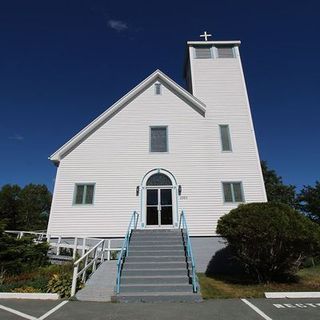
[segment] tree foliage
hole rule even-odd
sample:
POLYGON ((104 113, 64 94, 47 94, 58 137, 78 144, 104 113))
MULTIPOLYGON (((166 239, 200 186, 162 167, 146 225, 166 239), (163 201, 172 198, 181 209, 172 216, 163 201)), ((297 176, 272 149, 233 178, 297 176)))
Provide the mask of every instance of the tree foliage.
POLYGON ((0 192, 0 219, 6 222, 8 229, 16 230, 20 223, 19 218, 20 220, 19 214, 21 203, 20 197, 21 189, 18 185, 4 185, 0 192))
POLYGON ((46 243, 35 244, 32 238, 24 237, 18 240, 14 237, 3 232, 4 230, 4 224, 0 222, 0 270, 6 272, 6 275, 13 275, 34 270, 34 269, 47 264, 48 260, 47 255, 48 248, 48 244, 46 243))
POLYGON ((316 181, 315 185, 314 187, 307 185, 309 186, 304 186, 303 188, 298 196, 299 201, 301 210, 306 214, 314 221, 320 223, 320 181, 316 181))
POLYGON ((30 184, 21 189, 18 185, 4 185, 0 191, 0 219, 6 222, 7 229, 18 230, 33 230, 46 229, 47 226, 48 214, 50 210, 51 202, 51 194, 45 185, 30 184))
POLYGON ((218 222, 217 232, 227 240, 234 256, 245 268, 251 275, 255 275, 260 282, 267 282, 272 280, 276 280, 285 276, 294 274, 306 257, 318 254, 320 246, 320 226, 287 205, 278 203, 252 203, 241 205, 237 208, 230 211, 230 213, 220 218, 218 222))
POLYGON ((261 166, 265 185, 267 196, 269 202, 273 202, 286 204, 294 208, 298 208, 298 201, 296 195, 295 186, 291 185, 285 185, 282 180, 282 177, 277 175, 276 170, 269 169, 266 161, 261 161, 261 166))

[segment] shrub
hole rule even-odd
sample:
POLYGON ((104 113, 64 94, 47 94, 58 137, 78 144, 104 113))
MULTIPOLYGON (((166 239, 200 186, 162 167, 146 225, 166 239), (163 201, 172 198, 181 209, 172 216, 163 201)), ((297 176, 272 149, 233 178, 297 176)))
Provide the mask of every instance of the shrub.
POLYGON ((320 227, 298 212, 285 204, 273 203, 251 203, 242 205, 237 208, 230 211, 230 213, 220 218, 218 222, 217 232, 227 240, 233 254, 246 269, 249 272, 256 277, 259 282, 265 282, 282 279, 295 273, 303 261, 306 257, 315 255, 319 252, 320 242, 320 227))
MULTIPOLYGON (((70 297, 71 292, 72 280, 73 273, 72 272, 72 264, 67 264, 69 265, 66 265, 57 272, 53 274, 52 275, 47 285, 47 292, 54 293, 58 293, 61 298, 70 297)), ((77 289, 80 289, 82 286, 80 281, 78 278, 77 285, 77 289)))
POLYGON ((58 274, 54 274, 50 280, 49 281, 47 287, 47 292, 54 293, 58 293, 61 298, 68 297, 70 297, 71 291, 72 280, 72 276, 70 274, 66 273, 62 273, 58 274))
POLYGON ((1 272, 5 272, 6 275, 14 275, 34 270, 34 269, 48 264, 47 252, 48 250, 48 243, 42 243, 38 244, 34 243, 32 238, 24 237, 21 239, 17 239, 3 232, 3 227, 0 223, 0 268, 1 272))

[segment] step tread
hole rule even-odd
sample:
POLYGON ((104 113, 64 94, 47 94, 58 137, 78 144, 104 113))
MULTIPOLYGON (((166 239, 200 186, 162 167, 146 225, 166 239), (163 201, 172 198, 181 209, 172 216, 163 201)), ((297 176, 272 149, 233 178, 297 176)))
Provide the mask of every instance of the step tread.
POLYGON ((173 292, 167 291, 169 292, 144 292, 143 294, 134 292, 130 292, 122 294, 120 293, 119 292, 118 296, 137 296, 141 297, 146 296, 189 296, 198 295, 198 293, 188 292, 173 292))
POLYGON ((151 271, 149 270, 154 271, 162 271, 160 272, 165 271, 185 271, 188 269, 184 268, 166 268, 154 269, 150 269, 142 268, 140 269, 131 269, 129 270, 123 269, 123 271, 151 271))
POLYGON ((168 287, 166 286, 172 287, 188 287, 188 288, 193 285, 190 284, 121 284, 121 287, 153 287, 168 287))
POLYGON ((190 278, 186 275, 155 275, 149 276, 151 275, 141 276, 125 276, 125 275, 120 278, 125 279, 136 279, 140 278, 147 279, 151 279, 164 278, 168 279, 181 278, 185 278, 189 279, 190 278))
POLYGON ((157 247, 179 247, 179 248, 183 247, 183 244, 181 243, 179 244, 155 244, 157 245, 149 244, 144 244, 138 245, 134 244, 130 244, 131 248, 145 248, 152 247, 150 248, 157 247))

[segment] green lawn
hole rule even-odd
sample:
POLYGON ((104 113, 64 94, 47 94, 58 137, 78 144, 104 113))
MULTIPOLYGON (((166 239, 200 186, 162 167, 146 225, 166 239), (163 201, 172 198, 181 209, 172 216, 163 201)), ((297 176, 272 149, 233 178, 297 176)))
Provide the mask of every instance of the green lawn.
POLYGON ((208 277, 201 273, 198 275, 201 287, 201 294, 204 299, 225 298, 257 298, 264 297, 264 292, 281 291, 320 291, 320 266, 318 266, 300 270, 297 274, 297 281, 289 283, 253 284, 247 283, 242 279, 238 279, 221 276, 222 275, 216 276, 208 277))

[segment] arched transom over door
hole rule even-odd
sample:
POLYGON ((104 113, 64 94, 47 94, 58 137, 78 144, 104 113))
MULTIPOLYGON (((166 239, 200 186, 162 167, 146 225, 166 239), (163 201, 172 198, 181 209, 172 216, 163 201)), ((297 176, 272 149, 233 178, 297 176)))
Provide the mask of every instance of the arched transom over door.
POLYGON ((146 226, 173 226, 173 187, 171 179, 166 175, 162 173, 156 173, 149 177, 146 183, 146 226))

